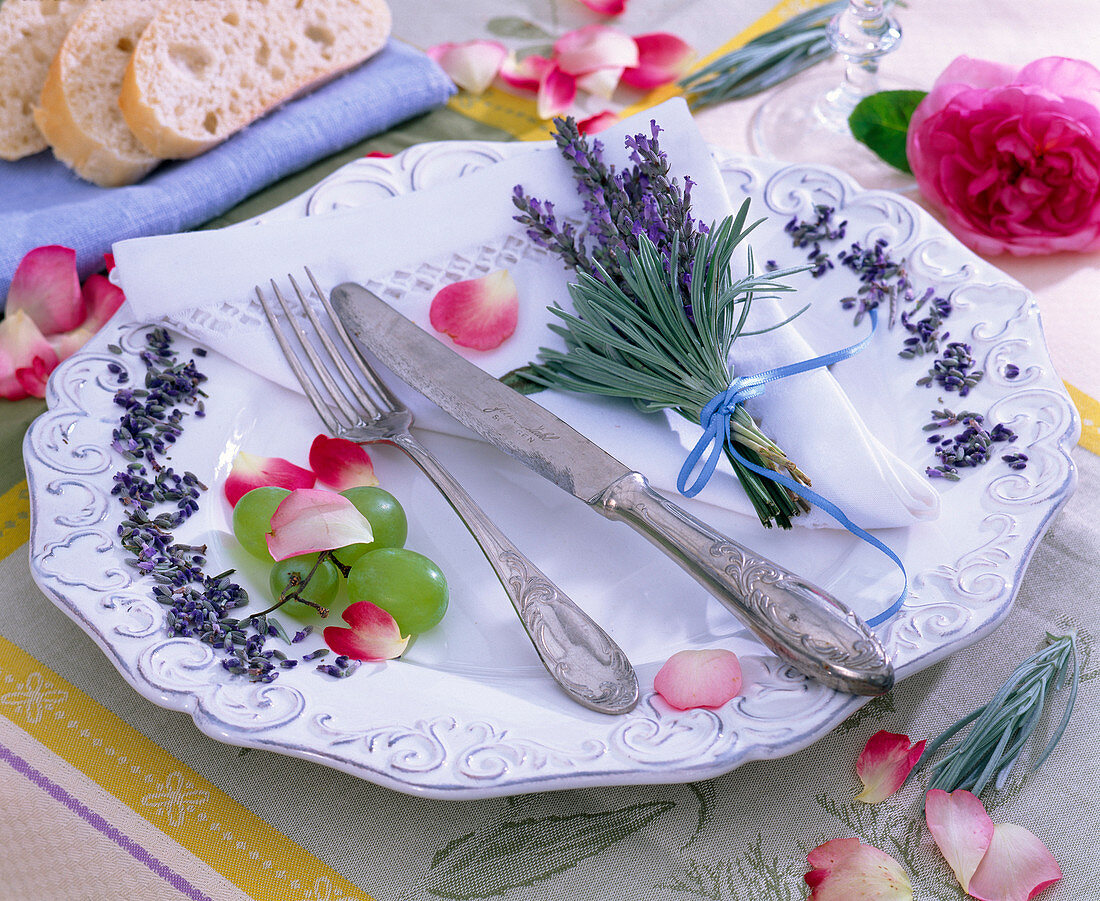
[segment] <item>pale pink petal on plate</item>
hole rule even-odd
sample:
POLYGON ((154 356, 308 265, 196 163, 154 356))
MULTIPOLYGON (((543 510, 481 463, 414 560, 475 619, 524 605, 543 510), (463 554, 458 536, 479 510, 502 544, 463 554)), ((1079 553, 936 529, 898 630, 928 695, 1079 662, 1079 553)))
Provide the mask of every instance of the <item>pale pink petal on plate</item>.
POLYGON ((357 660, 370 661, 388 660, 400 656, 408 645, 409 636, 402 637, 396 622, 390 613, 367 601, 359 601, 349 605, 342 615, 351 628, 333 626, 325 628, 323 634, 325 642, 334 652, 357 660))
POLYGON ((339 491, 349 488, 364 486, 375 486, 379 484, 370 457, 361 445, 346 439, 319 434, 315 438, 310 447, 309 456, 310 467, 319 481, 339 491))
POLYGON ((473 94, 481 94, 488 88, 500 70, 508 52, 504 45, 494 41, 474 40, 460 43, 443 43, 427 49, 427 55, 434 59, 457 86, 473 94))
POLYGON ((604 99, 610 99, 618 86, 621 77, 624 71, 622 67, 606 67, 594 70, 578 77, 577 84, 579 89, 604 99))
POLYGON ((580 0, 581 3, 593 11, 601 15, 610 16, 616 16, 623 13, 626 6, 627 0, 580 0))
POLYGON ((29 314, 20 309, 8 313, 0 323, 0 397, 12 400, 24 398, 30 394, 37 397, 44 396, 45 379, 59 363, 58 355, 29 314))
POLYGON ((967 892, 980 901, 1026 901, 1063 877, 1060 867, 1044 844, 1026 828, 1013 824, 997 824, 987 851, 970 880, 967 892))
POLYGON ((25 255, 12 277, 7 297, 6 310, 8 314, 21 310, 29 315, 44 335, 65 332, 77 327, 84 321, 86 313, 76 269, 76 255, 73 249, 56 245, 34 248, 25 255))
POLYGON ((88 317, 84 324, 94 332, 98 331, 114 314, 126 299, 120 287, 113 284, 103 275, 93 273, 84 283, 81 290, 88 317))
POLYGON ((608 67, 629 68, 639 65, 639 54, 638 47, 633 38, 618 29, 598 24, 583 27, 566 33, 554 43, 554 59, 560 69, 572 75, 582 75, 595 70, 608 67))
POLYGON ((810 901, 912 901, 913 895, 911 884, 901 866, 891 857, 873 846, 862 844, 857 837, 829 841, 810 852, 807 859, 812 869, 803 877, 811 890, 810 901))
POLYGON ((531 93, 537 93, 543 78, 554 64, 550 59, 536 54, 531 54, 519 60, 514 54, 510 54, 505 60, 501 67, 499 74, 501 80, 514 89, 531 93))
POLYGON ((723 649, 692 649, 677 652, 664 664, 654 679, 654 689, 670 706, 681 710, 702 707, 712 708, 721 706, 740 693, 742 685, 742 674, 738 659, 733 652, 723 649))
POLYGON ((429 312, 431 325, 438 331, 448 335, 459 345, 479 350, 492 350, 514 333, 518 319, 518 292, 514 281, 508 270, 498 270, 480 278, 453 283, 444 287, 433 298, 429 312))
POLYGON ((664 33, 641 34, 633 37, 639 52, 639 60, 636 66, 628 68, 623 72, 622 79, 624 83, 636 88, 647 90, 673 82, 686 74, 695 55, 693 48, 675 35, 664 33))
POLYGON ((950 793, 939 789, 931 789, 925 795, 925 813, 927 825, 941 852, 965 891, 969 891, 971 879, 990 845, 994 832, 994 825, 980 800, 970 792, 960 789, 950 793))
POLYGON ((281 458, 255 455, 241 451, 234 459, 231 469, 224 486, 225 495, 231 506, 235 506, 237 502, 245 493, 259 487, 272 486, 281 487, 289 489, 312 488, 317 479, 313 472, 281 458))
POLYGON ((349 499, 335 492, 322 489, 304 488, 291 491, 276 509, 271 519, 271 529, 266 538, 269 551, 276 561, 313 552, 335 549, 358 543, 370 543, 374 537, 370 523, 349 499))
POLYGON ((59 361, 67 359, 82 347, 95 333, 86 320, 84 325, 67 332, 49 336, 47 340, 57 355, 59 361))
POLYGON ((880 731, 869 739, 856 764, 856 772, 865 788, 855 799, 870 804, 879 803, 894 794, 902 785, 922 754, 926 743, 924 739, 912 745, 908 736, 880 731))
POLYGON ((537 116, 542 119, 551 119, 564 113, 576 99, 577 89, 576 77, 563 71, 556 65, 552 65, 544 74, 538 88, 537 103, 537 116))
POLYGON ((595 134, 606 129, 618 121, 618 116, 610 110, 606 110, 577 122, 578 131, 582 134, 595 134))

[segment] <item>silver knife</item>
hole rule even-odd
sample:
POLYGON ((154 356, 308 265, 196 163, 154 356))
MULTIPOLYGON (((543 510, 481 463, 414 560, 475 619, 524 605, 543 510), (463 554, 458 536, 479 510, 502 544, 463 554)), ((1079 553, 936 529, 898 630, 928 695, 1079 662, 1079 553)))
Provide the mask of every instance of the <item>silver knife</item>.
POLYGON ((365 287, 347 282, 331 292, 332 307, 354 340, 412 387, 494 445, 609 518, 626 522, 678 563, 757 636, 771 651, 806 675, 836 690, 863 695, 881 695, 893 687, 894 669, 879 639, 853 611, 823 590, 706 525, 654 491, 644 476, 624 465, 542 407, 477 367, 397 312, 365 287))

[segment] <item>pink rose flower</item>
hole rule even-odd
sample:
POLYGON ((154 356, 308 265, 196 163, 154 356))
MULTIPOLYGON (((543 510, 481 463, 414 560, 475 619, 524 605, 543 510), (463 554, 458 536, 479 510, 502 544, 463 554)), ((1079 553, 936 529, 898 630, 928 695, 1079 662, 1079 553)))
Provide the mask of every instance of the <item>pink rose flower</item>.
POLYGON ((945 211, 949 226, 963 242, 982 254, 1009 253, 1019 255, 1100 249, 1100 70, 1081 60, 1053 57, 1036 60, 1017 72, 1007 66, 962 56, 951 62, 913 113, 908 130, 907 155, 922 193, 945 211))

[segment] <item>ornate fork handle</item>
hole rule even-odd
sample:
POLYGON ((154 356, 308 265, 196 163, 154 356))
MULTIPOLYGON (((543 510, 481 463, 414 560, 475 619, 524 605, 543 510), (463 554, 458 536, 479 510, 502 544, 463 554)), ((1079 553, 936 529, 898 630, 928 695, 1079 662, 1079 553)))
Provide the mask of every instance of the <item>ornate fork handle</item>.
POLYGON ((673 558, 749 628, 769 649, 804 673, 835 689, 867 695, 879 695, 889 690, 894 680, 893 666, 877 637, 853 611, 819 588, 716 531, 653 491, 642 474, 632 473, 616 481, 590 504, 610 518, 625 521, 673 558))
POLYGON ((546 669, 570 696, 586 707, 603 713, 620 714, 629 711, 638 702, 639 690, 636 675, 627 657, 610 636, 539 570, 494 524, 451 474, 408 432, 395 433, 385 441, 402 449, 437 487, 473 535, 504 588, 546 669))

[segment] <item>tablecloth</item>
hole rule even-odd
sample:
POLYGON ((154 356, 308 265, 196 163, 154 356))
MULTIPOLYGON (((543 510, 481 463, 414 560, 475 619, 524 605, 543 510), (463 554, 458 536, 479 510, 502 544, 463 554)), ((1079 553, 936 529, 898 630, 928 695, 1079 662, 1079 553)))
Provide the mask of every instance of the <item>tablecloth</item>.
MULTIPOLYGON (((1077 712, 1054 757, 1036 774, 1019 773, 985 799, 994 821, 1023 824, 1045 841, 1066 876, 1040 899, 1099 898, 1095 827, 1100 818, 1094 739, 1098 727, 1097 668, 1093 655, 1100 549, 1100 430, 1099 322, 1091 307, 1100 281, 1100 257, 1092 255, 995 262, 1037 294, 1052 356, 1083 417, 1082 444, 1074 451, 1080 486, 1039 544, 1008 619, 991 635, 874 700, 812 747, 788 758, 753 762, 723 777, 689 784, 572 790, 467 802, 410 798, 310 762, 222 745, 200 734, 185 715, 153 706, 131 690, 92 641, 36 589, 27 565, 28 500, 19 457, 21 434, 43 407, 35 401, 5 404, 0 415, 0 899, 332 899, 336 898, 689 899, 792 901, 805 897, 806 852, 827 839, 856 835, 895 856, 907 870, 919 900, 964 898, 921 822, 919 779, 882 806, 858 803, 854 759, 870 735, 880 729, 927 737, 984 701, 1048 631, 1079 635, 1083 672, 1077 712)), ((964 5, 951 0, 916 0, 898 9, 906 37, 888 67, 924 87, 959 52, 1018 64, 1052 52, 1100 62, 1095 43, 1100 17, 1087 0, 1059 4, 1058 14, 1010 0, 964 5)), ((493 91, 481 99, 459 94, 447 108, 313 166, 215 222, 240 221, 293 195, 342 163, 368 150, 392 150, 439 137, 507 139, 545 133, 527 103, 493 91)), ((428 0, 394 0, 397 35, 414 44, 508 32, 510 41, 537 41, 515 23, 527 20, 549 34, 592 19, 574 0, 439 5, 428 0)), ((745 40, 805 5, 755 1, 736 4, 634 0, 621 26, 631 32, 666 30, 685 34, 704 54, 745 40)), ((707 139, 735 150, 748 150, 745 124, 758 99, 704 111, 696 117, 707 139)))

